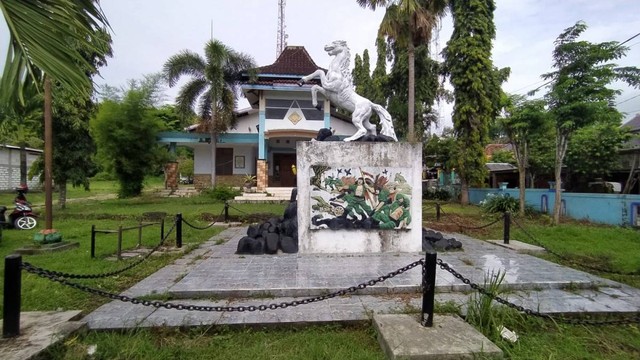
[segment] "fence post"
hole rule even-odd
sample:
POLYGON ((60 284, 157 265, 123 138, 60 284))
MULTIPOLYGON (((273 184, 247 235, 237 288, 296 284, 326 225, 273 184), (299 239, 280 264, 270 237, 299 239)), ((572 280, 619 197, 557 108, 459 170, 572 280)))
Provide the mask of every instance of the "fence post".
POLYGON ((95 223, 91 228, 91 251, 90 249, 91 254, 91 258, 95 258, 95 223))
POLYGON ((176 224, 176 244, 177 248, 181 248, 182 246, 182 214, 178 213, 175 218, 176 224))
POLYGON ((440 221, 441 215, 441 208, 439 203, 436 203, 436 220, 439 221, 440 221))
POLYGON ((228 222, 229 212, 229 206, 227 201, 225 201, 224 206, 224 222, 226 223, 228 222))
POLYGON ((118 235, 117 254, 117 259, 120 260, 121 260, 122 242, 122 234, 123 230, 122 225, 120 225, 118 231, 118 235))
POLYGON ((435 294, 436 267, 437 253, 434 251, 427 251, 425 255, 425 263, 424 263, 422 284, 423 290, 422 313, 422 320, 421 324, 426 327, 433 327, 434 300, 435 294))
POLYGON ((20 254, 12 254, 5 257, 4 291, 3 318, 3 338, 15 337, 20 335, 20 317, 21 295, 21 269, 22 259, 20 254))
POLYGON ((164 229, 165 221, 164 216, 161 220, 160 225, 160 240, 161 242, 164 238, 164 229))
POLYGON ((509 244, 510 232, 510 213, 511 212, 507 211, 504 214, 504 229, 503 236, 504 244, 509 244))
POLYGON ((140 221, 138 231, 138 242, 137 246, 138 248, 141 247, 142 235, 142 221, 140 221))

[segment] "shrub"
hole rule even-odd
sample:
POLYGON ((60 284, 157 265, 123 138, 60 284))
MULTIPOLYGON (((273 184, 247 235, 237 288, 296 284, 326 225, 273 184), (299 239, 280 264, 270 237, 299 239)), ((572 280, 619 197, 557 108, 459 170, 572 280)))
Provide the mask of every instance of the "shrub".
POLYGON ((423 194, 422 195, 423 199, 428 200, 432 200, 447 201, 451 200, 452 196, 451 192, 448 189, 444 188, 428 188, 423 190, 423 194))
POLYGON ((221 185, 211 189, 206 189, 202 191, 203 195, 211 198, 218 201, 226 201, 232 199, 237 196, 241 195, 241 191, 235 189, 230 186, 226 185, 221 185))
POLYGON ((512 197, 509 194, 505 193, 503 194, 488 194, 484 200, 480 202, 480 205, 483 210, 488 213, 502 213, 508 211, 513 213, 518 211, 519 207, 519 199, 512 197))

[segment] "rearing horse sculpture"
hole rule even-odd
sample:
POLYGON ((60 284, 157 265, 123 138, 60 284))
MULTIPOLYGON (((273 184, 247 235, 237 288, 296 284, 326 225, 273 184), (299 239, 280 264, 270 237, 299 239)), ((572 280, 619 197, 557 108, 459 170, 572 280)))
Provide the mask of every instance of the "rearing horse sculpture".
POLYGON ((337 40, 323 48, 331 56, 335 56, 331 62, 326 73, 319 69, 303 78, 297 83, 301 86, 306 82, 315 77, 320 76, 321 86, 315 85, 311 87, 312 105, 318 107, 317 100, 318 91, 334 104, 339 107, 352 113, 352 123, 357 127, 357 132, 343 141, 351 141, 356 140, 365 135, 376 135, 376 126, 369 122, 373 110, 377 113, 380 119, 381 129, 380 134, 387 136, 397 141, 391 117, 389 113, 381 106, 359 95, 354 91, 349 68, 350 56, 349 49, 345 41, 337 40))

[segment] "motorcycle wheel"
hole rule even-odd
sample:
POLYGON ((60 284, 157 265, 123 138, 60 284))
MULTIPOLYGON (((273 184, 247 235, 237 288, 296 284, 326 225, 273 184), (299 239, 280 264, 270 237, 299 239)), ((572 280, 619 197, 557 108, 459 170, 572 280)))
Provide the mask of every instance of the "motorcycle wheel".
POLYGON ((37 224, 37 219, 31 216, 21 216, 23 217, 18 217, 14 222, 14 226, 16 229, 27 230, 33 229, 37 224))

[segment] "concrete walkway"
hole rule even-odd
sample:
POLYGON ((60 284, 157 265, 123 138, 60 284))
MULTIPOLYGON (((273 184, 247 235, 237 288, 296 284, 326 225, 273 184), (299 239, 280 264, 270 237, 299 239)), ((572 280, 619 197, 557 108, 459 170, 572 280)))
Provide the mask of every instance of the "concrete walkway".
MULTIPOLYGON (((317 296, 356 285, 380 277, 421 259, 424 255, 406 253, 327 255, 312 255, 292 254, 255 256, 235 254, 237 242, 246 232, 246 227, 232 227, 204 243, 200 247, 150 276, 123 293, 127 296, 163 299, 170 298, 170 303, 203 306, 254 306, 276 304, 317 296), (216 245, 223 238, 225 243, 216 245)), ((511 290, 505 297, 512 302, 530 309, 553 314, 567 314, 578 313, 630 315, 640 312, 640 290, 482 241, 457 234, 448 234, 463 242, 463 251, 437 254, 439 259, 473 282, 482 285, 488 273, 500 271, 505 273, 504 286, 511 290)), ((248 312, 206 312, 159 308, 115 300, 97 309, 83 319, 94 330, 163 326, 299 324, 370 321, 373 314, 416 312, 421 308, 421 295, 418 290, 421 279, 421 267, 420 266, 380 283, 348 295, 282 309, 248 312)), ((436 301, 441 303, 451 301, 463 307, 467 302, 472 289, 450 273, 438 268, 436 280, 436 301)))

